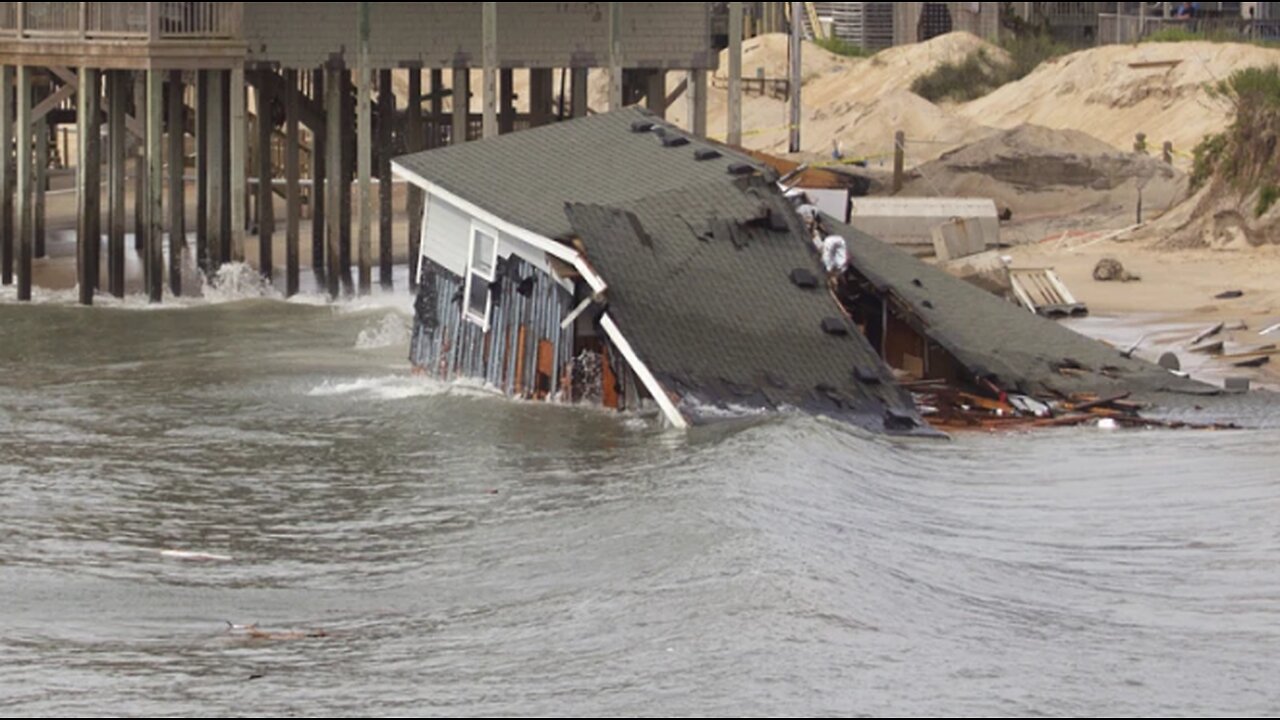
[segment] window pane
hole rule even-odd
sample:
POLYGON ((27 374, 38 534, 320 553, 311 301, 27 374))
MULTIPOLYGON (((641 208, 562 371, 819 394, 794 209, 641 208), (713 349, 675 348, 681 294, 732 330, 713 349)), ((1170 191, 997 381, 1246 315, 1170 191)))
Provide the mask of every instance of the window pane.
POLYGON ((476 231, 474 237, 472 264, 473 271, 492 277, 493 270, 492 263, 495 243, 495 239, 490 235, 480 231, 476 231))
POLYGON ((485 278, 473 273, 470 277, 470 285, 468 303, 468 310, 476 317, 487 319, 486 315, 488 296, 489 298, 489 281, 485 278))

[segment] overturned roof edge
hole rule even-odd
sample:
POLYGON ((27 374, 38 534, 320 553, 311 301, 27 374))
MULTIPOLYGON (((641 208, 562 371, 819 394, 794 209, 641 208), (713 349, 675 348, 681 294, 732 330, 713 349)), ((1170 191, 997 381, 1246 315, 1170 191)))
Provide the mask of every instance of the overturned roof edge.
POLYGON ((519 239, 540 250, 558 259, 573 265, 588 283, 594 293, 604 293, 608 287, 605 281, 576 249, 545 237, 504 219, 407 169, 392 160, 392 172, 422 189, 499 230, 519 239))

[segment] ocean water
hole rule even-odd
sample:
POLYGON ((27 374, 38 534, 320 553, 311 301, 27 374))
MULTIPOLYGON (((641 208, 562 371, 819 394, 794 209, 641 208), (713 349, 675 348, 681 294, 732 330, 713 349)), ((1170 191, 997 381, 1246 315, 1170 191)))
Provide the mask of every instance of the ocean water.
POLYGON ((334 304, 313 297, 290 302, 243 290, 150 309, 139 299, 87 309, 54 292, 23 308, 0 296, 0 707, 10 715, 889 715, 1274 715, 1280 712, 1280 440, 1274 433, 1107 432, 1091 428, 934 441, 885 439, 803 416, 756 418, 677 433, 600 410, 513 402, 476 387, 450 387, 410 374, 406 361, 410 322, 408 294, 334 304))

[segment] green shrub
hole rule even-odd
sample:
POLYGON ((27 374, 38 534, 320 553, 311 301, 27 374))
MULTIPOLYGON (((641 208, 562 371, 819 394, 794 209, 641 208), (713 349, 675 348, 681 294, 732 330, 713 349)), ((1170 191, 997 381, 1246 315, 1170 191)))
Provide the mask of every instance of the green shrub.
POLYGON ((816 40, 815 44, 831 53, 847 57, 864 58, 872 56, 874 52, 857 45, 836 37, 830 37, 816 40))
POLYGON ((1268 212, 1280 198, 1280 186, 1272 184, 1264 186, 1260 194, 1255 212, 1256 216, 1260 218, 1268 212))
POLYGON ((915 80, 911 87, 911 91, 933 102, 947 100, 966 102, 986 95, 1004 85, 1024 78, 1045 62, 1068 52, 1068 48, 1046 35, 1026 35, 1012 38, 1001 44, 1009 59, 994 58, 984 49, 977 50, 958 62, 943 63, 915 80))

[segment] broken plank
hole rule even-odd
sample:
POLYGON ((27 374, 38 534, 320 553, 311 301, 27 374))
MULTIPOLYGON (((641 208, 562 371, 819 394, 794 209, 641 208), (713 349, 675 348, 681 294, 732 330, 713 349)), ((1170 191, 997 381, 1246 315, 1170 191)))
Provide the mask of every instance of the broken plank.
POLYGON ((1225 322, 1220 322, 1215 325, 1205 330, 1194 337, 1188 344, 1190 346, 1198 345, 1209 338, 1218 335, 1225 329, 1225 322))

